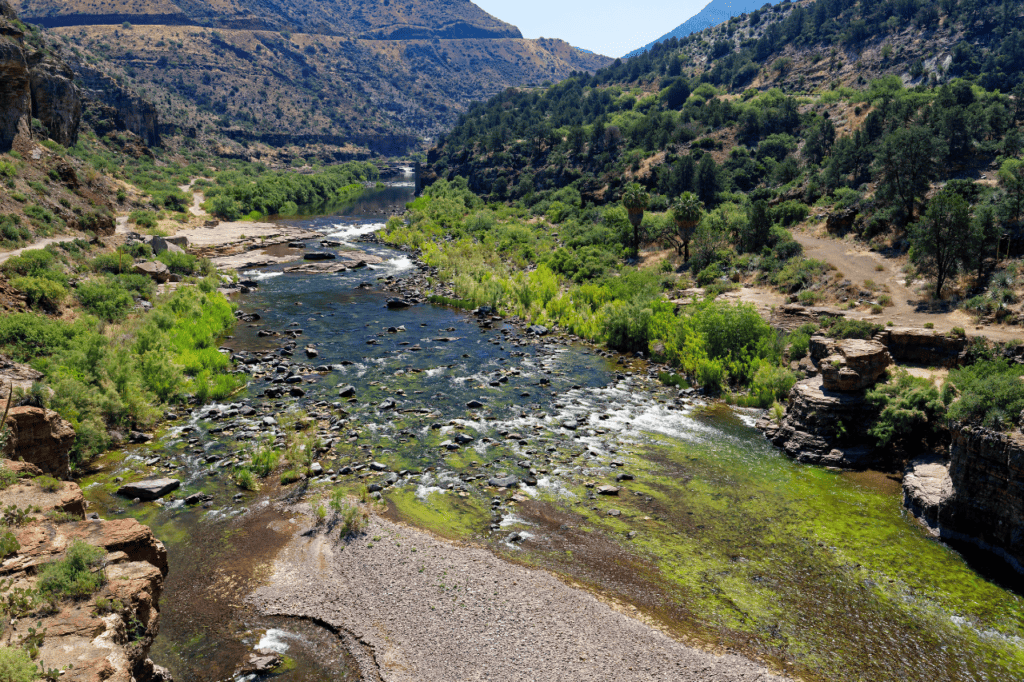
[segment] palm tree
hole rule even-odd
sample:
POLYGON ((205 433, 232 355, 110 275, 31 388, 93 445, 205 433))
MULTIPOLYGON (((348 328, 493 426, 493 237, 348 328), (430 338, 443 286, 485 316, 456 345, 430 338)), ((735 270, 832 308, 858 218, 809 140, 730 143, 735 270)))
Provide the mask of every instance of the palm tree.
POLYGON ((641 240, 641 225, 644 212, 649 204, 649 195, 638 182, 631 182, 626 188, 622 197, 622 203, 627 211, 629 221, 633 228, 633 246, 634 254, 638 256, 641 240))
POLYGON ((684 264, 689 258, 688 246, 695 228, 702 218, 703 212, 703 205, 693 192, 684 192, 678 199, 672 209, 672 215, 677 228, 677 237, 682 246, 684 253, 684 264))

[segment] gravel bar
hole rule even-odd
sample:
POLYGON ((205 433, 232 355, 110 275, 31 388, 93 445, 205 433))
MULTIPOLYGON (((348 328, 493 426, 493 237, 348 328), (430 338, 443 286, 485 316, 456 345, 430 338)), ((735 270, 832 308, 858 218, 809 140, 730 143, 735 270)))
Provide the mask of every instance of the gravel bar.
POLYGON ((315 619, 335 629, 355 650, 364 679, 388 682, 517 681, 588 682, 623 679, 674 682, 782 682, 761 665, 736 655, 721 656, 687 646, 644 623, 619 612, 587 592, 566 585, 549 573, 508 563, 486 549, 452 543, 378 517, 371 518, 362 536, 344 542, 336 533, 297 533, 278 556, 267 584, 249 598, 265 614, 315 619))

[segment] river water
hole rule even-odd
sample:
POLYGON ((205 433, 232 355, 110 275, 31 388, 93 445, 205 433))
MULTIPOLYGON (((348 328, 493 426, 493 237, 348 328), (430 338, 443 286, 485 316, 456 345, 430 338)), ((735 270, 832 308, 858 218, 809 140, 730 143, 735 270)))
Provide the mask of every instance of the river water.
POLYGON ((231 404, 180 415, 151 444, 108 453, 83 482, 87 498, 105 518, 132 516, 151 526, 169 548, 170 573, 161 602, 161 632, 150 655, 180 682, 231 679, 240 661, 255 648, 271 648, 289 656, 281 680, 359 679, 339 638, 309 622, 261 617, 245 604, 245 596, 267 576, 275 551, 306 523, 274 509, 269 501, 341 488, 355 495, 385 476, 362 467, 355 475, 326 475, 377 460, 402 475, 384 491, 387 516, 451 537, 482 543, 511 560, 547 568, 627 602, 681 637, 758 657, 810 680, 1010 680, 1024 676, 1024 604, 1017 593, 983 578, 953 551, 927 537, 901 509, 898 481, 879 473, 847 474, 793 464, 752 428, 757 412, 680 399, 649 376, 646 368, 555 337, 524 338, 499 319, 485 323, 463 311, 427 305, 387 311, 380 278, 409 276, 419 270, 405 254, 355 240, 383 226, 385 214, 412 199, 412 178, 406 176, 326 216, 287 219, 344 244, 332 249, 310 239, 310 250, 363 249, 383 258, 381 265, 342 274, 285 273, 282 265, 243 273, 261 286, 237 301, 243 311, 261 315, 256 323, 240 323, 225 347, 261 356, 254 369, 279 377, 305 366, 301 399, 265 399, 266 379, 257 379, 231 404), (327 474, 311 482, 280 486, 268 478, 258 492, 241 491, 231 480, 232 465, 247 458, 254 441, 276 431, 261 420, 300 408, 317 421, 334 450, 319 460, 327 474), (182 490, 164 504, 133 504, 114 496, 118 478, 134 479, 158 474, 182 479, 182 490), (281 355, 287 336, 259 336, 260 330, 299 331, 294 355, 281 355), (510 474, 525 482, 497 496, 488 480, 510 474), (184 505, 183 498, 196 492, 210 496, 204 504, 184 505), (338 386, 354 386, 353 401, 338 396, 338 386), (616 496, 597 494, 605 484, 622 488, 616 496), (313 345, 319 356, 308 361, 301 351, 313 345), (283 358, 293 365, 285 371, 272 365, 283 358))

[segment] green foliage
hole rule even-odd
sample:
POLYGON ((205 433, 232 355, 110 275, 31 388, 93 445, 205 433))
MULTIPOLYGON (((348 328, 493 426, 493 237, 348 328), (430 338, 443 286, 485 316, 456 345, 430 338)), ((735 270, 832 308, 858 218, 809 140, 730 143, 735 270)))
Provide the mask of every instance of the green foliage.
POLYGON ((937 390, 930 380, 912 376, 904 370, 897 370, 887 384, 880 384, 866 393, 866 400, 881 411, 879 418, 867 431, 875 438, 880 447, 885 447, 900 441, 910 442, 911 438, 926 436, 939 427, 946 410, 937 390))
POLYGON ((88 597, 99 589, 105 580, 103 572, 93 570, 105 555, 105 551, 101 548, 93 546, 79 540, 74 540, 65 552, 64 558, 45 565, 39 570, 37 588, 41 596, 48 599, 76 599, 88 597))
POLYGON ((19 217, 5 214, 0 214, 0 242, 5 246, 12 247, 16 247, 30 240, 32 236, 30 231, 22 225, 19 217))
POLYGON ((294 470, 288 470, 281 473, 280 477, 280 481, 281 485, 287 485, 295 482, 299 480, 302 474, 294 470))
POLYGON ((37 678, 39 672, 34 662, 26 650, 19 648, 4 646, 0 646, 0 682, 34 682, 37 678))
POLYGON ((35 481, 44 492, 52 493, 57 491, 63 486, 62 482, 50 476, 44 475, 36 478, 35 481))
POLYGON ((767 408, 776 403, 787 399, 790 391, 798 380, 796 374, 787 368, 766 362, 761 364, 755 373, 750 388, 751 396, 756 399, 756 407, 767 408))
POLYGON ((805 357, 809 350, 810 337, 818 331, 818 325, 813 323, 806 323, 786 337, 789 344, 788 356, 791 361, 795 360, 799 360, 805 357))
POLYGON ((64 286, 57 282, 41 277, 27 276, 13 279, 10 284, 16 289, 24 293, 29 306, 33 308, 45 308, 51 310, 56 310, 66 297, 67 291, 64 286))
POLYGON ((948 416, 951 420, 982 425, 1000 431, 1018 420, 1024 405, 1024 368, 1003 359, 991 360, 983 360, 950 372, 947 383, 955 388, 960 395, 949 407, 948 416))
POLYGON ((157 256, 157 260, 167 265, 171 272, 185 276, 188 276, 200 273, 211 274, 208 262, 204 262, 195 256, 184 252, 173 252, 168 250, 161 253, 157 256))
POLYGON ((885 327, 881 325, 867 321, 836 317, 828 319, 822 323, 822 334, 835 339, 860 339, 869 340, 885 327))
POLYGON ((134 300, 131 294, 116 278, 109 277, 91 279, 80 284, 75 291, 75 295, 78 300, 87 311, 108 322, 116 322, 125 318, 134 305, 134 300))
POLYGON ((135 210, 129 213, 129 221, 144 229, 149 229, 157 227, 157 217, 154 212, 146 210, 135 210))
POLYGON ((350 162, 337 166, 333 166, 308 175, 302 175, 291 172, 263 173, 254 178, 239 172, 226 172, 218 175, 216 186, 207 189, 209 210, 222 219, 232 220, 255 211, 263 215, 281 214, 282 209, 322 206, 350 201, 362 191, 364 182, 376 180, 380 175, 374 165, 368 162, 350 162))
POLYGON ((238 468, 235 473, 235 482, 242 489, 251 491, 258 489, 258 484, 254 472, 247 468, 238 468))

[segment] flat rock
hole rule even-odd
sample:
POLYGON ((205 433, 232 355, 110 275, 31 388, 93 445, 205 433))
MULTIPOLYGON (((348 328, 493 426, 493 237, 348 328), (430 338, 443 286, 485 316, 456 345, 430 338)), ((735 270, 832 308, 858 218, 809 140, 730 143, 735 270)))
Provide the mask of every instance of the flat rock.
POLYGON ((137 498, 146 501, 158 499, 166 495, 180 487, 180 481, 176 479, 164 478, 159 479, 150 479, 124 485, 116 491, 118 495, 132 499, 137 498))
POLYGON ((519 482, 519 480, 514 474, 502 477, 491 477, 488 481, 489 485, 500 488, 507 488, 516 486, 519 482))
POLYGON ((621 490, 617 486, 605 485, 603 486, 599 486, 596 490, 597 494, 602 495, 617 496, 621 490))
POLYGON ((931 529, 937 529, 939 522, 939 512, 942 506, 953 494, 953 484, 950 474, 949 462, 933 456, 924 456, 911 461, 907 467, 902 485, 904 496, 904 505, 920 520, 931 529))

